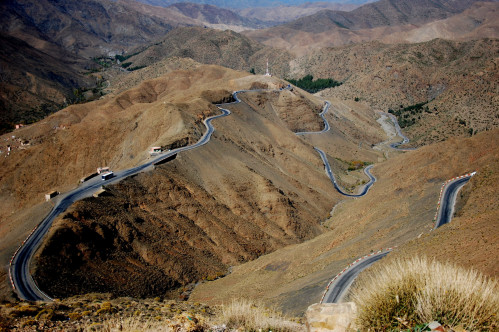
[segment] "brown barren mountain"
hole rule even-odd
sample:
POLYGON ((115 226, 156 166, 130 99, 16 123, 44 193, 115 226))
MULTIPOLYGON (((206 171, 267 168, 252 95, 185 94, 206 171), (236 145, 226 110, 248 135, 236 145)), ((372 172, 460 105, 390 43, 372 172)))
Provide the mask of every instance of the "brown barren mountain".
POLYGON ((427 41, 436 38, 442 38, 456 40, 465 40, 488 37, 493 38, 497 37, 496 21, 498 21, 497 2, 475 2, 461 1, 455 2, 445 1, 426 3, 429 1, 404 1, 400 2, 381 1, 365 5, 351 12, 323 11, 286 24, 266 29, 244 32, 247 36, 268 46, 283 48, 300 56, 314 49, 325 47, 331 47, 377 40, 391 43, 427 41))
MULTIPOLYGON (((210 279, 227 273, 229 267, 273 251, 284 246, 312 238, 322 232, 321 222, 333 203, 339 197, 337 193, 323 191, 329 185, 323 174, 322 163, 313 148, 290 130, 320 130, 323 125, 317 116, 321 106, 313 99, 309 100, 299 92, 282 91, 273 93, 250 93, 240 96, 246 103, 230 106, 231 116, 214 123, 217 129, 211 142, 198 150, 180 154, 177 160, 159 168, 151 173, 138 175, 109 188, 109 197, 85 200, 79 203, 56 224, 40 253, 35 278, 43 289, 55 296, 92 292, 110 292, 121 295, 152 296, 163 294, 179 286, 205 278, 210 279)), ((355 145, 348 136, 339 134, 329 136, 330 142, 351 147, 338 156, 347 159, 355 145)), ((353 154, 356 158, 377 160, 381 154, 358 148, 353 154)), ((256 81, 257 75, 245 78, 247 82, 256 81)), ((380 138, 378 133, 370 137, 376 141, 380 138)))
MULTIPOLYGON (((77 204, 57 222, 42 253, 37 274, 41 283, 53 294, 62 295, 92 291, 105 291, 102 272, 114 276, 106 288, 116 294, 126 294, 122 281, 128 272, 127 286, 135 295, 146 296, 226 271, 229 266, 248 260, 286 245, 314 237, 322 231, 320 224, 339 195, 325 190, 330 184, 324 177, 322 162, 309 143, 295 135, 292 130, 320 130, 323 124, 317 116, 323 102, 297 89, 270 93, 248 93, 242 96, 248 103, 231 106, 232 116, 215 121, 216 132, 209 145, 180 155, 175 161, 160 167, 156 171, 136 176, 108 189, 112 196, 85 200, 77 204), (165 246, 178 248, 165 257, 165 246), (54 279, 53 266, 62 272, 54 279), (71 280, 64 279, 71 274, 80 276, 71 280), (138 277, 145 273, 150 277, 145 279, 138 277), (108 215, 111 205, 114 212, 108 215)), ((251 75, 214 66, 197 65, 189 71, 177 70, 101 100, 67 108, 34 125, 18 130, 16 137, 30 146, 16 146, 9 156, 2 159, 2 218, 0 233, 10 241, 2 241, 2 260, 7 261, 18 244, 51 205, 39 203, 45 192, 52 190, 67 191, 82 177, 107 164, 116 171, 145 161, 149 147, 191 144, 205 131, 200 119, 220 111, 212 104, 230 96, 229 91, 254 87, 277 89, 286 83, 274 78, 251 75)), ((378 161, 382 157, 380 152, 371 151, 369 146, 383 139, 379 129, 359 134, 353 126, 345 126, 343 130, 331 131, 328 145, 324 149, 344 160, 378 161), (369 143, 360 148, 356 141, 360 138, 369 143)), ((376 125, 374 114, 365 110, 348 112, 341 120, 348 124, 355 117, 364 126, 376 125)), ((365 177, 359 173, 345 178, 345 183, 355 184, 365 177)), ((347 165, 332 161, 335 169, 344 173, 347 165)))
POLYGON ((499 76, 497 52, 499 48, 498 40, 487 39, 465 42, 456 42, 437 39, 426 43, 390 45, 374 42, 337 48, 322 49, 299 59, 291 65, 293 74, 297 78, 311 73, 314 77, 331 77, 344 82, 342 86, 321 92, 325 98, 336 97, 346 100, 357 98, 375 109, 386 111, 391 109, 396 111, 420 103, 427 103, 418 111, 403 111, 400 121, 405 120, 410 125, 403 129, 416 146, 444 140, 453 136, 468 136, 477 132, 499 127, 499 103, 498 96, 499 76))
POLYGON ((56 44, 73 53, 85 57, 89 57, 120 53, 126 48, 146 43, 165 33, 179 23, 174 16, 172 20, 150 16, 134 10, 124 1, 95 1, 91 0, 58 2, 49 0, 33 2, 21 0, 2 1, 1 27, 2 31, 26 41, 34 47, 43 50, 45 45, 56 44))
POLYGON ((273 74, 282 77, 289 71, 289 62, 294 58, 287 52, 262 45, 236 32, 229 30, 222 31, 218 30, 198 27, 188 27, 172 30, 156 43, 144 49, 140 48, 136 51, 130 50, 130 54, 139 53, 127 59, 134 66, 147 66, 168 57, 187 57, 201 63, 221 65, 232 69, 249 71, 253 68, 257 74, 265 74, 267 58, 273 74))
MULTIPOLYGON (((71 106, 50 116, 41 122, 17 130, 13 139, 11 134, 0 136, 2 155, 1 159, 0 186, 1 190, 0 257, 3 262, 8 262, 15 249, 50 209, 51 203, 44 203, 44 193, 56 190, 63 192, 75 187, 81 178, 94 172, 99 166, 108 166, 116 170, 130 167, 148 158, 148 151, 151 146, 167 146, 176 142, 186 144, 197 140, 205 129, 200 120, 213 112, 219 112, 211 101, 201 97, 202 90, 210 90, 213 85, 230 90, 236 89, 231 80, 248 75, 210 66, 195 70, 177 70, 153 81, 145 82, 138 86, 115 95, 110 95, 101 100, 85 104, 71 106), (11 153, 7 155, 7 145, 11 146, 11 153)), ((10 286, 5 282, 3 289, 9 292, 10 286)), ((7 271, 1 270, 4 277, 7 271)))
POLYGON ((324 2, 308 2, 301 5, 293 6, 262 7, 241 9, 237 11, 241 16, 270 22, 280 23, 292 21, 305 16, 309 16, 326 9, 341 11, 350 11, 360 6, 351 4, 332 3, 324 2))
POLYGON ((380 39, 383 42, 391 43, 402 42, 416 43, 428 41, 436 38, 440 38, 450 40, 469 40, 485 38, 499 38, 499 2, 477 2, 468 9, 461 13, 442 20, 438 20, 409 30, 405 32, 389 34, 380 39))
POLYGON ((289 246, 250 262, 234 268, 231 274, 219 280, 208 282, 196 287, 190 298, 194 301, 204 301, 210 303, 220 303, 242 295, 276 304, 288 313, 303 314, 308 305, 318 302, 328 282, 338 273, 358 258, 381 248, 400 246, 387 258, 399 256, 410 257, 417 251, 444 261, 448 260, 468 268, 474 268, 490 276, 497 276, 499 272, 497 261, 498 243, 497 219, 498 215, 496 181, 499 164, 498 129, 469 138, 455 138, 400 155, 374 167, 373 172, 378 180, 367 196, 357 199, 346 199, 334 209, 329 220, 325 222, 330 231, 302 244, 289 246), (478 172, 465 187, 459 201, 458 215, 451 223, 431 232, 441 186, 444 181, 471 171, 478 172))
POLYGON ((0 133, 14 129, 14 124, 23 123, 30 123, 38 120, 56 111, 71 102, 74 97, 73 90, 83 86, 91 86, 95 84, 95 80, 91 77, 86 77, 80 74, 79 70, 85 62, 60 48, 59 53, 64 56, 56 58, 36 49, 19 39, 0 33, 0 39, 2 46, 0 50, 0 66, 1 70, 0 89, 0 133))

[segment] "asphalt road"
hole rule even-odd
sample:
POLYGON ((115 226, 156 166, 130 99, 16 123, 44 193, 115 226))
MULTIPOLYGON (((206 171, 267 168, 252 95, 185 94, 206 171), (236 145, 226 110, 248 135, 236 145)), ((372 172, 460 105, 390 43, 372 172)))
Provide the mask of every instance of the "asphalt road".
POLYGON ((353 265, 348 269, 344 270, 342 274, 338 276, 334 282, 330 284, 328 289, 321 303, 339 303, 343 298, 349 288, 358 275, 362 271, 387 255, 392 249, 373 255, 361 260, 353 265))
POLYGON ((372 164, 364 169, 365 174, 371 179, 364 187, 360 194, 350 194, 343 192, 341 188, 338 185, 335 179, 334 175, 332 171, 326 155, 323 151, 316 147, 313 147, 320 155, 325 167, 325 170, 336 190, 341 194, 348 197, 361 197, 365 195, 377 179, 370 173, 370 169, 374 166, 372 164))
POLYGON ((407 149, 403 149, 397 148, 401 145, 408 143, 410 140, 402 133, 401 128, 396 117, 393 114, 389 113, 385 113, 392 121, 394 125, 398 136, 402 138, 403 140, 400 142, 398 142, 390 144, 390 147, 394 149, 405 150, 407 149))
POLYGON ((296 132, 295 134, 299 136, 303 135, 316 134, 321 134, 326 132, 330 130, 330 126, 328 122, 325 117, 325 115, 328 111, 330 106, 330 102, 329 101, 325 101, 325 104, 323 108, 323 111, 319 114, 323 120, 325 125, 324 129, 320 131, 314 132, 296 132))
MULTIPOLYGON (((48 215, 34 230, 22 244, 16 252, 11 260, 9 268, 9 274, 12 285, 15 290, 22 299, 30 301, 48 301, 52 300, 49 296, 39 289, 32 278, 29 267, 33 255, 41 243, 43 238, 48 231, 54 219, 75 202, 91 195, 95 192, 103 185, 108 185, 119 181, 125 178, 143 171, 153 168, 153 165, 175 154, 185 151, 197 148, 209 142, 214 129, 211 123, 215 119, 229 115, 230 111, 221 107, 224 105, 217 105, 223 113, 204 120, 204 124, 207 130, 197 143, 189 146, 178 148, 162 154, 137 167, 121 171, 115 172, 114 177, 108 180, 103 181, 100 177, 96 177, 82 184, 77 188, 65 194, 59 196, 53 199, 55 205, 48 215)), ((240 102, 237 95, 240 91, 233 94, 236 103, 240 102)))
POLYGON ((450 222, 454 212, 454 208, 458 192, 470 179, 475 173, 471 173, 470 175, 451 181, 447 183, 442 194, 441 202, 439 210, 437 219, 435 225, 435 229, 445 224, 450 222))

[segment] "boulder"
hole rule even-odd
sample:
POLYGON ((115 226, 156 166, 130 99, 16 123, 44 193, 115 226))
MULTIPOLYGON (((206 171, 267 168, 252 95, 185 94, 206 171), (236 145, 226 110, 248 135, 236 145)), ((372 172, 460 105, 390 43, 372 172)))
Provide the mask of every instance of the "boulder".
POLYGON ((337 332, 346 331, 356 331, 356 327, 354 321, 357 309, 355 303, 351 302, 335 304, 331 303, 319 304, 313 304, 307 309, 306 314, 307 329, 311 332, 320 332, 333 331, 337 332))

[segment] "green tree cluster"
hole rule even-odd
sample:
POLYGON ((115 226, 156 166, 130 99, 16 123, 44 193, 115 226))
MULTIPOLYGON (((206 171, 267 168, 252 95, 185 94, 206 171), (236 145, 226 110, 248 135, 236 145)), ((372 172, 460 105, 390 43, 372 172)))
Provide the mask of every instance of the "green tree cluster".
POLYGON ((305 90, 306 91, 311 93, 315 93, 324 89, 338 86, 342 84, 342 83, 335 80, 331 78, 323 79, 321 78, 314 80, 312 75, 308 75, 298 80, 288 79, 289 82, 294 85, 305 90))

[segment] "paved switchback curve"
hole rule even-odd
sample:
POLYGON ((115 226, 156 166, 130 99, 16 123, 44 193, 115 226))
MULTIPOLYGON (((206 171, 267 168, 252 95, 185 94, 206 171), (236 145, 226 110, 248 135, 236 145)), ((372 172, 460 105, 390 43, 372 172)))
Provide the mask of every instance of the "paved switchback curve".
POLYGON ((325 119, 325 115, 328 111, 330 107, 330 103, 329 101, 325 101, 325 106, 324 104, 323 111, 318 115, 323 119, 324 125, 325 125, 323 130, 315 132, 296 132, 295 134, 299 136, 313 134, 321 134, 326 132, 330 130, 330 126, 326 118, 325 119))
POLYGON ((445 224, 450 222, 454 212, 454 208, 458 192, 477 172, 473 172, 448 181, 443 185, 440 201, 439 199, 439 208, 438 210, 434 229, 435 229, 445 224))
POLYGON ((153 168, 153 165, 162 161, 178 153, 197 148, 209 142, 215 127, 210 123, 216 119, 229 115, 230 111, 221 106, 234 103, 239 103, 238 93, 247 91, 243 90, 232 93, 235 100, 235 102, 217 105, 222 113, 208 118, 203 121, 206 131, 200 139, 194 144, 189 146, 178 148, 163 154, 139 166, 129 169, 116 172, 113 178, 104 181, 97 177, 82 184, 77 188, 65 194, 59 196, 55 201, 55 205, 51 211, 31 233, 16 251, 10 261, 9 266, 9 277, 13 288, 22 299, 30 301, 52 301, 53 299, 42 291, 38 287, 34 281, 30 272, 30 263, 33 256, 56 217, 62 213, 75 202, 91 195, 95 192, 104 184, 106 185, 116 183, 125 178, 153 168))
MULTIPOLYGON (((364 172, 371 180, 364 186, 362 191, 358 194, 349 194, 343 191, 338 185, 332 171, 326 155, 322 150, 317 147, 313 147, 319 154, 324 164, 325 169, 326 173, 330 179, 336 190, 341 194, 348 197, 361 197, 365 195, 376 180, 376 179, 370 172, 372 165, 365 168, 364 172)), ((320 131, 314 132, 296 132, 295 135, 300 136, 314 134, 320 134, 330 131, 330 126, 325 116, 329 109, 331 105, 329 101, 325 101, 325 104, 323 108, 323 111, 319 114, 323 120, 324 124, 324 129, 320 131)))
POLYGON ((399 148, 400 145, 406 144, 410 141, 408 137, 404 135, 398 122, 397 117, 390 113, 383 113, 385 114, 391 119, 395 127, 398 136, 402 138, 402 142, 391 143, 390 146, 392 149, 402 151, 409 151, 417 149, 415 148, 399 148))
POLYGON ((393 250, 390 248, 384 251, 382 250, 358 259, 347 267, 334 278, 331 281, 327 287, 320 302, 321 303, 338 303, 343 300, 344 297, 349 288, 358 275, 365 269, 384 257, 393 250))
POLYGON ((370 172, 370 171, 373 166, 372 164, 364 169, 364 173, 371 179, 367 184, 365 184, 360 194, 349 194, 344 192, 338 185, 332 171, 326 155, 323 151, 316 147, 313 147, 320 155, 325 167, 326 174, 328 175, 336 190, 341 194, 348 197, 361 197, 367 194, 371 186, 375 183, 376 179, 370 172))

